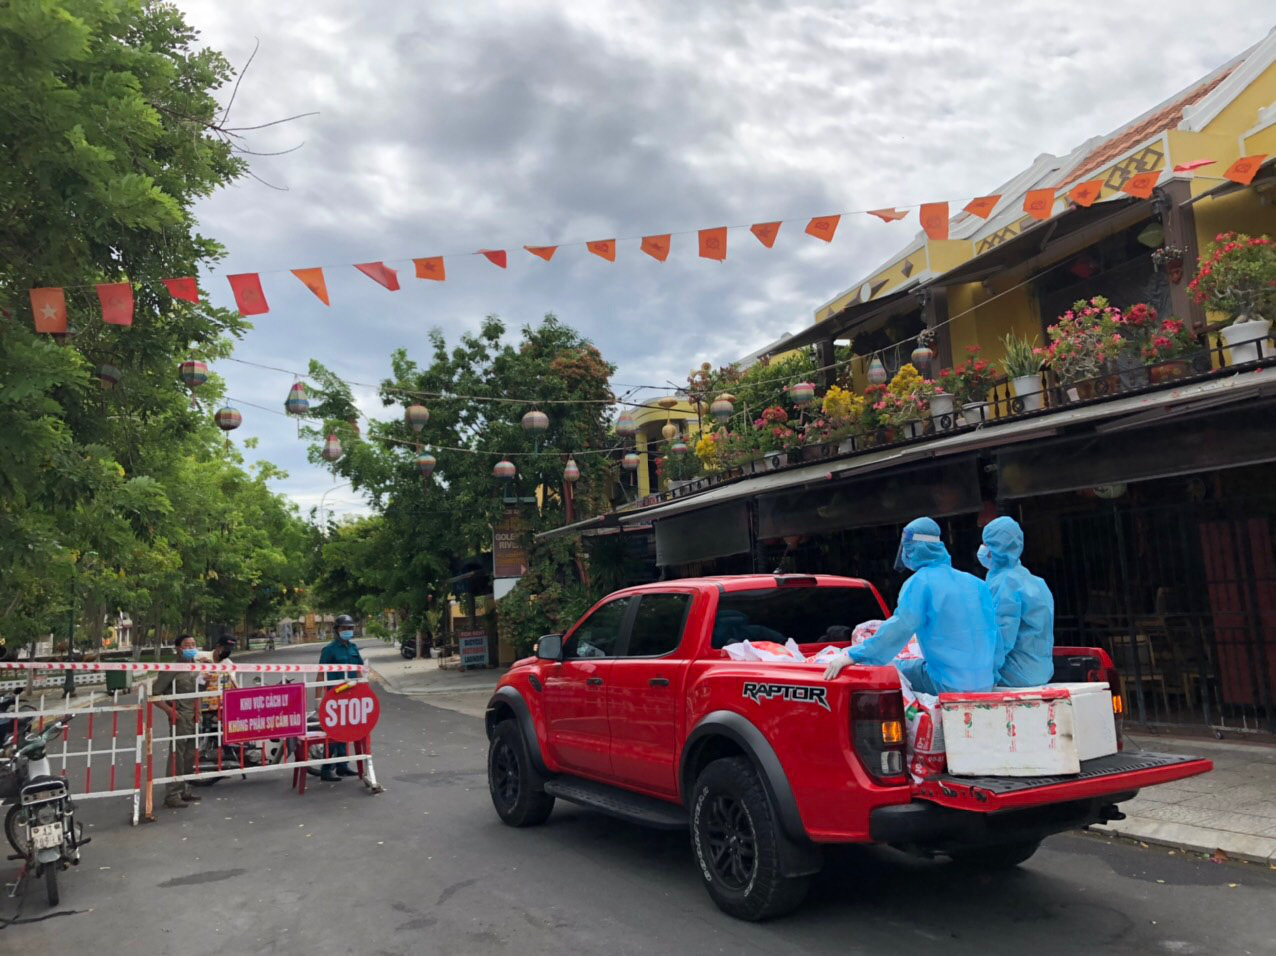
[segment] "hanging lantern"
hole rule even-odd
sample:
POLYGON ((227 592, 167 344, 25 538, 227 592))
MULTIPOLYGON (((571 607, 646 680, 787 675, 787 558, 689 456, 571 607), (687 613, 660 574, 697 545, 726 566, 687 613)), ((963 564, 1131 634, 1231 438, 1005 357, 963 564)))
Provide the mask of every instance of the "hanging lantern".
POLYGON ((545 413, 538 410, 527 411, 522 417, 521 422, 522 428, 527 432, 533 434, 541 433, 547 430, 549 426, 549 418, 545 413))
POLYGON ((874 356, 870 363, 867 373, 867 379, 870 385, 878 385, 885 384, 888 380, 888 375, 886 369, 881 360, 880 357, 874 356))
POLYGON ((670 453, 678 457, 683 457, 688 453, 689 447, 687 443, 680 440, 672 444, 670 448, 670 453))
POLYGON ((114 366, 109 364, 104 364, 97 367, 96 372, 100 385, 103 390, 110 390, 121 380, 122 374, 121 370, 114 366))
POLYGON ((428 453, 420 453, 416 459, 416 465, 420 473, 423 477, 428 479, 431 475, 437 463, 437 459, 432 455, 428 453))
POLYGON ((565 466, 563 474, 563 480, 570 484, 574 484, 580 477, 580 470, 574 459, 569 458, 565 466))
POLYGON ((629 438, 634 436, 637 431, 637 423, 632 413, 627 409, 619 415, 616 424, 616 430, 618 435, 623 438, 629 438))
POLYGON ((415 433, 420 433, 429 420, 429 411, 425 406, 418 404, 410 404, 405 411, 405 421, 415 433))
POLYGON ((808 382, 799 382, 789 387, 789 395, 791 400, 796 404, 802 405, 811 402, 815 396, 815 384, 808 382))
POLYGON ((330 462, 335 462, 343 456, 343 448, 337 435, 334 433, 328 435, 321 452, 321 457, 326 461, 330 462))
POLYGON ((214 420, 218 428, 226 432, 237 429, 242 423, 242 415, 238 410, 230 406, 226 406, 218 410, 214 416, 214 420))
POLYGON ((679 432, 678 427, 668 420, 661 430, 663 438, 667 441, 672 441, 678 436, 679 432))
POLYGON ((309 403, 304 384, 296 381, 290 389, 288 396, 284 404, 287 414, 297 416, 303 416, 307 414, 309 409, 309 403))
POLYGON ((506 459, 501 459, 494 467, 492 473, 493 477, 502 480, 508 481, 515 478, 517 471, 516 466, 510 461, 506 459))
POLYGON ((634 471, 639 467, 640 461, 639 455, 633 452, 628 452, 623 458, 621 463, 623 468, 628 471, 634 471))
POLYGON ((179 367, 180 378, 186 386, 192 390, 206 383, 208 376, 208 367, 203 361, 189 360, 182 363, 179 367))
POLYGON ((923 371, 928 370, 931 362, 934 356, 934 351, 924 344, 920 344, 911 352, 910 359, 915 368, 923 371))
POLYGON ((725 393, 716 398, 710 406, 710 413, 716 421, 724 425, 730 420, 734 413, 733 397, 725 393))

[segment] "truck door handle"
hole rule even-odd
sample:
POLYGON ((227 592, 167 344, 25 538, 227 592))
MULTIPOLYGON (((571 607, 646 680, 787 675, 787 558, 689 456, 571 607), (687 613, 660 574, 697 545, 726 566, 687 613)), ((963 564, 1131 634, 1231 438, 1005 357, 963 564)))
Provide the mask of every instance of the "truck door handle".
POLYGON ((589 677, 586 682, 588 685, 595 686, 602 685, 604 680, 600 677, 589 677))
POLYGON ((667 678, 661 677, 656 677, 649 680, 649 686, 654 687, 669 687, 670 682, 667 678))

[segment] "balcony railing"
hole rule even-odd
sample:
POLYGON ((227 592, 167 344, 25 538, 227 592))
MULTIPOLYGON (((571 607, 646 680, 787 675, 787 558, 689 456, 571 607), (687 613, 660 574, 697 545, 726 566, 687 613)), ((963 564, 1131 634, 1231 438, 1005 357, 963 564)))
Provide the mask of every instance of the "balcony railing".
POLYGON ((888 448, 909 446, 980 429, 1093 405, 1120 397, 1154 393, 1244 371, 1276 366, 1276 351, 1268 339, 1260 346, 1268 355, 1246 363, 1228 364, 1229 352, 1220 344, 1153 364, 1137 362, 1108 363, 1096 377, 1063 383, 1049 369, 1038 376, 1039 391, 1021 393, 1004 377, 991 387, 988 400, 902 425, 852 433, 834 441, 802 446, 786 453, 775 452, 725 467, 714 473, 678 483, 676 487, 648 499, 651 503, 684 497, 726 483, 823 460, 850 460, 888 448))

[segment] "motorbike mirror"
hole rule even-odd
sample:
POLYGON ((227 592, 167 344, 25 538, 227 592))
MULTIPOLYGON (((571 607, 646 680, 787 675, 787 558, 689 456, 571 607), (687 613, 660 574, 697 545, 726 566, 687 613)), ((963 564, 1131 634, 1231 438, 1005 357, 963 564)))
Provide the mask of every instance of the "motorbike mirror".
POLYGON ((539 660, 561 661, 562 657, 562 643, 563 639, 561 634, 549 634, 541 637, 535 647, 535 654, 539 660))

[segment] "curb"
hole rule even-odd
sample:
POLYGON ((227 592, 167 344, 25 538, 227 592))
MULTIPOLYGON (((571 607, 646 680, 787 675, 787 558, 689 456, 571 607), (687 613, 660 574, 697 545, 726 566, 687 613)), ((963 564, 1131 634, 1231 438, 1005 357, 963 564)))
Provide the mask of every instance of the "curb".
POLYGON ((1276 839, 1151 819, 1130 815, 1126 820, 1108 824, 1093 824, 1086 829, 1090 832, 1107 836, 1118 836, 1189 853, 1209 855, 1220 849, 1229 859, 1276 867, 1276 839))

